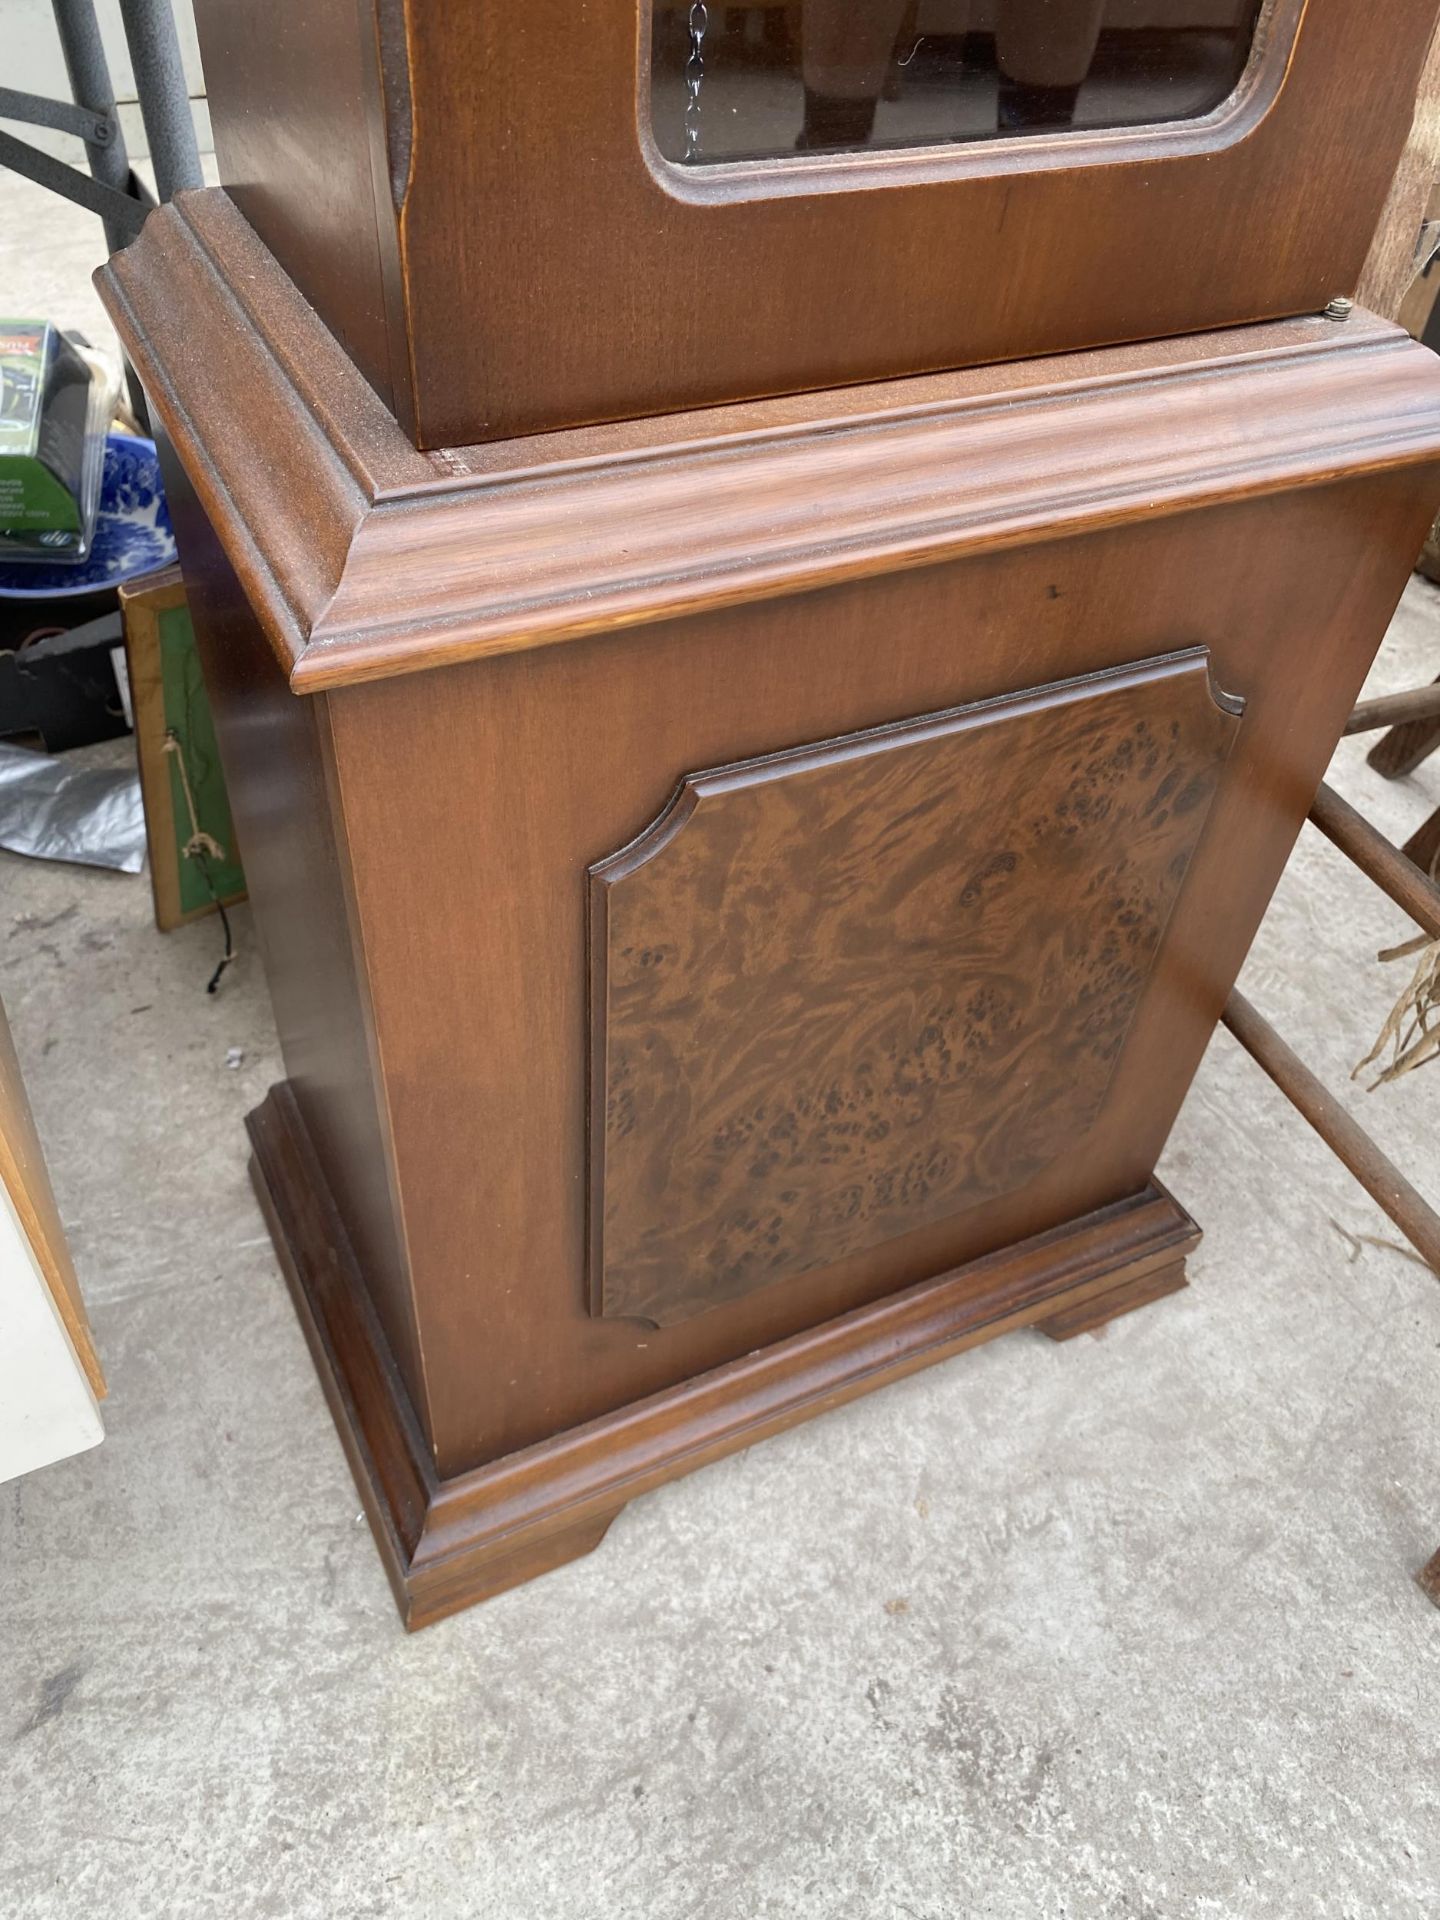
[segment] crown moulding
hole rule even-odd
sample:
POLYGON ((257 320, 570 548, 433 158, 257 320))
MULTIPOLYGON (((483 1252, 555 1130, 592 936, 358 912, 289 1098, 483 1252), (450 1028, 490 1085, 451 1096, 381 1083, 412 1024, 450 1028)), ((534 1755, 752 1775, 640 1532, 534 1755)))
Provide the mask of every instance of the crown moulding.
POLYGON ((191 193, 150 215, 138 240, 99 271, 96 283, 161 422, 294 690, 308 692, 560 642, 887 572, 1391 468, 1440 455, 1440 360, 1397 328, 1358 311, 1342 324, 1317 317, 455 449, 419 453, 221 189, 191 193))

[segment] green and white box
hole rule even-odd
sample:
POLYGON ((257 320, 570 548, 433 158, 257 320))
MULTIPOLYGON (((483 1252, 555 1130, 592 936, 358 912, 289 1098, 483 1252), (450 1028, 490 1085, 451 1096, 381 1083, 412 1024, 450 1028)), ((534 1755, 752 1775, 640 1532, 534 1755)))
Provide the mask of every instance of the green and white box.
POLYGON ((0 545, 37 548, 56 558, 77 553, 88 544, 87 422, 91 393, 91 370, 86 360, 49 322, 37 320, 0 320, 0 545))

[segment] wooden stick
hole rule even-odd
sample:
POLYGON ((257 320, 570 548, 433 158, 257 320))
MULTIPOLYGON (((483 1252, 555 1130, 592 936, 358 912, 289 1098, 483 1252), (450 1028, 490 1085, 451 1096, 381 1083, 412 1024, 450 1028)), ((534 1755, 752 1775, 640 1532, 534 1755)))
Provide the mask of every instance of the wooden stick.
POLYGON ((1440 1216, 1407 1180, 1327 1088, 1238 990, 1232 992, 1222 1016, 1223 1023, 1359 1182, 1431 1268, 1440 1276, 1440 1216))
POLYGON ((1440 890, 1401 852, 1331 788, 1322 783, 1310 812, 1310 820, 1371 880, 1394 900, 1433 938, 1440 938, 1440 890))
POLYGON ((1343 729, 1346 736, 1378 730, 1412 721, 1440 717, 1440 680, 1432 685, 1358 703, 1343 729))

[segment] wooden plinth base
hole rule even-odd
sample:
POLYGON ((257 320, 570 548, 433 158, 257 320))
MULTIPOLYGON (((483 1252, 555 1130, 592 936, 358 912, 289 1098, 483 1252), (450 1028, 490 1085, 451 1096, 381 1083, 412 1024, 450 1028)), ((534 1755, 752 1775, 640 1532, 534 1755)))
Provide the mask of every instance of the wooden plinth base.
POLYGON ((384 1341, 293 1097, 283 1084, 249 1118, 253 1177, 324 1388, 407 1627, 419 1628, 582 1555, 597 1545, 614 1517, 633 1496, 882 1384, 1017 1327, 1035 1324, 1055 1338, 1066 1338, 1184 1285, 1183 1260, 1200 1236, 1194 1222, 1158 1183, 1124 1201, 849 1313, 512 1456, 441 1481, 384 1341))
POLYGON ((1037 1330, 1056 1342, 1066 1341, 1083 1333, 1097 1331, 1114 1319, 1182 1289, 1188 1284, 1183 1257, 1168 1264, 1129 1273, 1121 1283, 1081 1300, 1058 1313, 1036 1322, 1037 1330))

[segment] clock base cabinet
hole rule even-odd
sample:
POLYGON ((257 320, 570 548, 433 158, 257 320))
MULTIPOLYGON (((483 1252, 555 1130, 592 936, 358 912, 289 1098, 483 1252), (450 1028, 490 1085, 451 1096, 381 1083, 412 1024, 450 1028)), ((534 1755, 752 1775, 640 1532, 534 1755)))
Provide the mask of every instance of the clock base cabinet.
POLYGON ((1180 1287, 1198 1229, 1153 1177, 1156 1162, 1440 499, 1440 365, 1382 322, 1307 320, 438 453, 417 453, 222 195, 164 208, 101 278, 161 426, 181 549, 288 1076, 249 1122, 258 1190, 407 1623, 418 1626, 587 1551, 626 1501, 673 1476, 993 1335, 1029 1324, 1062 1339, 1180 1287))

